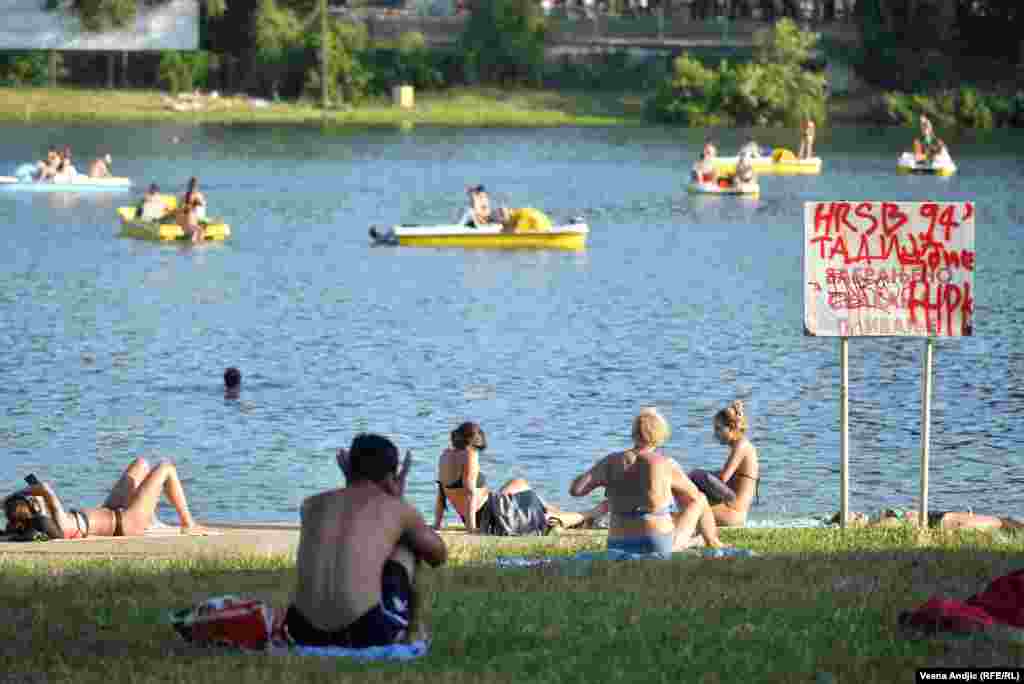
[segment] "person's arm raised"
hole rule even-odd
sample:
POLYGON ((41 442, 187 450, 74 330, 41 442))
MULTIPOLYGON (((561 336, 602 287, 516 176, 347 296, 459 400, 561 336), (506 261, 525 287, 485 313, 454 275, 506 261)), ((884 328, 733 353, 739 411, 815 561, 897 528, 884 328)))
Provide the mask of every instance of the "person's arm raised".
POLYGON ((595 489, 607 486, 607 465, 608 457, 605 457, 584 473, 575 478, 572 483, 569 490, 570 495, 577 497, 585 496, 595 489))
POLYGON ((442 537, 428 526, 420 513, 410 505, 403 503, 403 525, 402 542, 411 550, 418 560, 426 562, 435 567, 444 563, 447 559, 447 547, 442 537))

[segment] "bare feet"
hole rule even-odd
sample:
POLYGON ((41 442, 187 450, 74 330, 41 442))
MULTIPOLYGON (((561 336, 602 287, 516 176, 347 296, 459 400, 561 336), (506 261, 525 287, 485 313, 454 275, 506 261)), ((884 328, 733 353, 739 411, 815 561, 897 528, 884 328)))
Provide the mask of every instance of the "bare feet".
POLYGON ((213 533, 210 529, 204 526, 194 523, 191 525, 181 527, 181 534, 188 535, 207 535, 213 533))

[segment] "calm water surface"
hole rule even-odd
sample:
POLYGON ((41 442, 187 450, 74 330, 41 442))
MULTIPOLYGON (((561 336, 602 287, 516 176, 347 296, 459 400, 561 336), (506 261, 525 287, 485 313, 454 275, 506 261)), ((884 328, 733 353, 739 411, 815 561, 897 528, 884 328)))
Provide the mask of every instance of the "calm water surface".
MULTIPOLYGON (((1024 344, 1023 135, 1004 132, 950 143, 961 170, 953 179, 897 177, 894 162, 910 132, 842 129, 823 134, 818 147, 827 164, 821 177, 763 177, 760 200, 687 196, 681 184, 705 132, 638 129, 335 131, 290 128, 0 127, 0 174, 40 155, 48 143, 71 144, 79 158, 110 150, 118 173, 180 193, 190 174, 200 175, 214 215, 226 217, 235 232, 229 243, 192 249, 118 238, 114 210, 138 194, 50 195, 0 191, 0 217, 7 234, 0 274, 0 485, 12 491, 28 471, 55 482, 67 501, 95 506, 133 455, 169 456, 179 464, 194 511, 205 520, 294 521, 302 498, 340 481, 332 455, 359 430, 382 431, 417 453, 410 493, 425 515, 432 510, 436 459, 454 425, 467 418, 482 422, 491 445, 482 462, 491 483, 523 475, 548 499, 577 506, 566 493, 572 477, 607 451, 627 446, 631 418, 641 405, 659 405, 674 429, 667 450, 689 467, 720 467, 726 453, 712 440, 711 415, 737 396, 746 401, 764 472, 756 518, 783 518, 836 510, 839 490, 838 340, 802 337, 801 202, 820 199, 969 200, 977 202, 976 338, 937 343, 932 436, 931 505, 1024 515, 1024 344), (458 215, 471 182, 483 182, 502 203, 543 208, 557 218, 583 213, 592 227, 588 249, 581 254, 369 248, 369 224, 446 221, 458 215), (240 401, 224 400, 220 376, 227 365, 240 366, 245 378, 240 401)), ((884 339, 851 341, 851 503, 857 509, 913 504, 918 487, 921 340, 884 339)), ((759 132, 761 144, 793 144, 792 131, 759 132)), ((745 133, 720 133, 720 150, 735 150, 745 133)))

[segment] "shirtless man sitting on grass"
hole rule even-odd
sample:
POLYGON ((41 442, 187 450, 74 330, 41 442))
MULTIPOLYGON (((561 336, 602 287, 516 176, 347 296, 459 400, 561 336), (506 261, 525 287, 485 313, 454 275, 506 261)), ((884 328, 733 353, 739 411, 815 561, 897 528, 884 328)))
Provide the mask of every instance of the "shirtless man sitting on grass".
POLYGON ((437 566, 445 562, 448 553, 443 539, 428 527, 420 513, 402 498, 411 460, 408 453, 400 471, 398 450, 390 440, 375 434, 360 434, 353 440, 350 451, 338 450, 338 463, 347 480, 347 487, 322 493, 304 500, 301 510, 301 529, 297 560, 298 585, 283 625, 290 639, 304 645, 360 648, 393 644, 406 640, 412 619, 414 570, 417 560, 437 566))

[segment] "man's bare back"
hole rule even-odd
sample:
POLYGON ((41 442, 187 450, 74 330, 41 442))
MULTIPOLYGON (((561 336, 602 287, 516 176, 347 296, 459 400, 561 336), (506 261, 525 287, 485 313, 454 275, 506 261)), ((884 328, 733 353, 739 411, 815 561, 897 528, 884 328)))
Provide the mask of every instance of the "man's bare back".
POLYGON ((337 460, 349 483, 346 488, 325 492, 305 500, 301 510, 301 530, 297 559, 298 585, 285 621, 285 629, 296 642, 314 645, 369 646, 393 643, 406 633, 411 619, 414 570, 418 559, 439 566, 448 556, 444 541, 430 528, 417 510, 402 499, 412 458, 410 453, 399 470, 397 449, 390 441, 377 435, 361 434, 353 440, 351 453, 340 449, 337 460))

